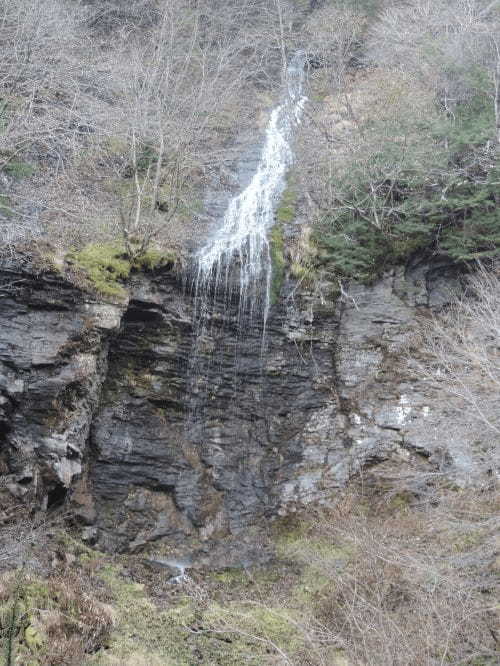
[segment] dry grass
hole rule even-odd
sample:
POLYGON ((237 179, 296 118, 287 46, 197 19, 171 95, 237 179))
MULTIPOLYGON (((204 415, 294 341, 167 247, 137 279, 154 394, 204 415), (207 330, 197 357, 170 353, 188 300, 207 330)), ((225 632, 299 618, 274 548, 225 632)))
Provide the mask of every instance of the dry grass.
POLYGON ((281 576, 269 584, 263 572, 254 574, 251 585, 228 580, 226 588, 218 592, 221 613, 211 616, 214 635, 223 633, 229 641, 242 640, 258 649, 266 645, 257 662, 252 652, 240 663, 289 664, 300 666, 430 666, 447 664, 483 666, 499 663, 498 550, 498 492, 455 491, 434 488, 430 496, 433 500, 413 502, 411 493, 391 494, 353 491, 344 496, 333 511, 309 512, 303 519, 288 525, 278 538, 279 551, 290 572, 300 567, 299 575, 281 576), (256 607, 264 624, 249 623, 249 615, 254 618, 256 607))
POLYGON ((17 570, 4 575, 0 583, 0 626, 6 663, 21 664, 35 663, 39 666, 76 666, 82 663, 86 654, 92 653, 102 647, 115 621, 115 614, 112 606, 99 599, 100 594, 94 582, 75 571, 66 571, 45 580, 25 570, 17 570))
POLYGON ((397 511, 365 511, 356 503, 353 510, 343 518, 323 519, 316 528, 323 539, 333 544, 339 543, 352 554, 348 562, 340 571, 336 561, 327 555, 317 559, 312 566, 328 578, 329 582, 319 593, 314 619, 318 622, 319 636, 343 650, 349 663, 388 666, 472 663, 474 659, 498 659, 498 637, 495 632, 498 620, 494 572, 487 568, 494 560, 495 544, 492 538, 498 528, 493 497, 458 493, 444 496, 439 506, 416 510, 407 507, 397 511))
MULTIPOLYGON (((93 664, 159 664, 223 666, 257 665, 320 666, 493 666, 500 658, 498 641, 500 548, 498 537, 499 496, 497 490, 459 490, 429 481, 415 482, 408 473, 382 465, 367 471, 362 483, 339 496, 333 509, 312 509, 273 525, 271 536, 276 544, 276 560, 269 566, 209 573, 192 572, 190 581, 181 587, 168 585, 161 574, 141 574, 131 558, 121 558, 122 563, 94 552, 67 536, 59 538, 48 577, 26 568, 5 574, 0 583, 0 621, 5 643, 11 623, 13 604, 17 603, 13 634, 16 663, 46 666, 93 664)), ((44 547, 50 553, 54 542, 44 547)))

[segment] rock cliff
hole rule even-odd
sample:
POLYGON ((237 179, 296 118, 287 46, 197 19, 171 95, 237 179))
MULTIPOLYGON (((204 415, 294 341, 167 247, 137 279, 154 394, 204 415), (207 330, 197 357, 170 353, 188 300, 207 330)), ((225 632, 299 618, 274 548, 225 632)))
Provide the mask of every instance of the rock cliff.
POLYGON ((473 434, 466 414, 458 413, 416 373, 405 352, 414 342, 419 318, 444 305, 460 279, 452 265, 426 261, 390 273, 373 286, 355 285, 339 296, 336 286, 326 280, 309 289, 288 278, 270 314, 264 353, 259 325, 249 327, 244 336, 237 330, 235 313, 216 311, 194 357, 193 298, 180 276, 168 269, 132 275, 126 302, 107 303, 77 286, 62 273, 49 267, 36 269, 29 259, 17 256, 2 260, 0 278, 0 414, 2 507, 20 501, 42 510, 64 503, 86 538, 109 550, 140 552, 153 544, 215 543, 229 535, 244 535, 254 525, 313 501, 327 502, 332 493, 365 467, 393 457, 405 463, 418 458, 422 481, 441 473, 460 485, 483 483, 493 462, 480 435, 473 434))

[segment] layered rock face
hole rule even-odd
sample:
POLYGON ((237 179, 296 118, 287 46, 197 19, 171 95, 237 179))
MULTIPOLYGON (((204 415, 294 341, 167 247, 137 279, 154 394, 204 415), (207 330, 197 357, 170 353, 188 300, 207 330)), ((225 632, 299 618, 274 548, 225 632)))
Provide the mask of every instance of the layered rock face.
POLYGON ((158 543, 176 544, 242 534, 262 519, 282 515, 312 501, 326 501, 362 468, 393 456, 406 461, 413 455, 421 459, 425 475, 445 474, 460 484, 483 483, 493 462, 486 441, 471 431, 467 415, 458 413, 415 372, 403 351, 412 343, 419 318, 446 302, 458 279, 451 267, 424 264, 389 275, 373 287, 355 286, 341 297, 327 280, 309 290, 289 280, 271 311, 264 348, 259 322, 239 330, 234 312, 215 310, 208 328, 195 345, 193 299, 179 277, 168 271, 132 277, 129 301, 121 304, 104 303, 72 285, 63 275, 47 269, 38 272, 18 258, 3 261, 0 288, 0 422, 3 507, 9 499, 44 508, 65 501, 72 516, 103 549, 138 552, 158 543))
POLYGON ((92 418, 98 404, 100 386, 106 373, 110 334, 119 329, 122 313, 121 307, 92 300, 56 273, 42 269, 37 270, 24 258, 18 256, 2 262, 0 285, 0 422, 2 470, 6 487, 14 497, 29 499, 45 508, 50 504, 62 501, 75 480, 81 475, 92 418))
POLYGON ((372 461, 377 462, 388 455, 396 455, 405 459, 417 455, 421 464, 413 482, 423 485, 436 476, 444 476, 460 486, 481 485, 494 475, 500 461, 491 437, 475 420, 469 409, 457 403, 421 369, 426 366, 419 336, 419 322, 448 304, 453 295, 460 292, 462 276, 448 261, 416 262, 405 270, 396 270, 372 287, 353 285, 343 299, 341 320, 336 351, 337 380, 336 385, 339 402, 343 407, 345 440, 352 449, 357 464, 365 465, 373 451, 372 461))
POLYGON ((254 524, 261 517, 276 515, 288 503, 321 497, 327 487, 341 483, 331 472, 330 459, 335 450, 335 401, 331 399, 334 362, 331 345, 338 323, 334 300, 321 308, 303 297, 276 305, 268 327, 265 349, 262 353, 262 333, 259 321, 245 328, 244 334, 238 329, 236 312, 214 310, 208 330, 194 345, 192 302, 173 280, 161 275, 136 285, 118 337, 110 355, 108 377, 92 429, 90 475, 103 536, 112 548, 141 548, 146 542, 163 538, 181 540, 188 537, 219 538, 254 524))

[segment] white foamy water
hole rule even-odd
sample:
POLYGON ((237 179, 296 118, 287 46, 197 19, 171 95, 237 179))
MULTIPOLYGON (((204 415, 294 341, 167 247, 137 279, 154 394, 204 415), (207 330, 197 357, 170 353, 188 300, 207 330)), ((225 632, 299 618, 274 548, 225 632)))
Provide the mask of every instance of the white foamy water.
POLYGON ((270 304, 272 269, 268 236, 274 221, 274 213, 285 185, 285 176, 293 161, 291 142, 295 126, 300 122, 306 98, 303 94, 305 56, 301 53, 296 53, 287 70, 287 91, 285 100, 273 110, 267 127, 265 140, 257 169, 248 186, 230 201, 219 229, 208 241, 198 254, 197 261, 196 295, 201 301, 201 310, 206 313, 210 309, 208 300, 231 299, 232 291, 228 283, 234 281, 234 271, 239 271, 239 286, 236 278, 236 287, 239 291, 239 322, 246 312, 252 317, 257 313, 262 316, 262 326, 264 335, 270 304))

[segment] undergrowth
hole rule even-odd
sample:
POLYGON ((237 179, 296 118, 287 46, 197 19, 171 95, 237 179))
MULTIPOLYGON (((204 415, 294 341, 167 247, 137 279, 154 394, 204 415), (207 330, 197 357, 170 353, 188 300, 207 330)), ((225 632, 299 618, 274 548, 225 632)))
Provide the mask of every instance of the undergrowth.
MULTIPOLYGON (((142 666, 230 666, 278 664, 301 666, 440 666, 444 664, 494 666, 500 655, 496 627, 499 619, 498 590, 498 493, 445 487, 429 489, 428 495, 418 495, 409 487, 390 489, 365 477, 363 487, 338 495, 334 508, 309 510, 274 522, 268 536, 275 542, 276 558, 268 565, 206 573, 189 571, 190 579, 180 586, 170 584, 163 573, 145 573, 134 556, 109 557, 90 548, 63 532, 57 538, 58 561, 48 578, 28 569, 6 572, 0 578, 0 624, 7 663, 35 666, 142 666)), ((34 547, 31 558, 43 557, 34 547)))

